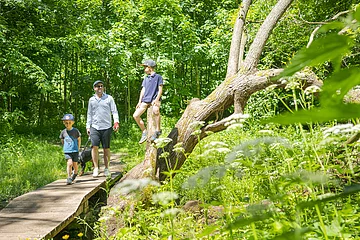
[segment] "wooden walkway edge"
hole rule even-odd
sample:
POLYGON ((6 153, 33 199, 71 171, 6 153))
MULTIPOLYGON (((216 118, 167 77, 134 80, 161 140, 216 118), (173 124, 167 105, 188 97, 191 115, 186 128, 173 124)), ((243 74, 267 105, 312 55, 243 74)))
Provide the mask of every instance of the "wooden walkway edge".
POLYGON ((93 178, 91 173, 80 177, 76 178, 75 183, 71 185, 66 185, 66 179, 58 180, 43 187, 13 199, 5 208, 0 211, 0 240, 22 240, 45 239, 49 239, 55 236, 85 210, 88 206, 88 199, 107 185, 112 185, 122 177, 121 171, 114 171, 114 167, 109 167, 112 174, 112 178, 107 180, 101 172, 98 178, 93 178))

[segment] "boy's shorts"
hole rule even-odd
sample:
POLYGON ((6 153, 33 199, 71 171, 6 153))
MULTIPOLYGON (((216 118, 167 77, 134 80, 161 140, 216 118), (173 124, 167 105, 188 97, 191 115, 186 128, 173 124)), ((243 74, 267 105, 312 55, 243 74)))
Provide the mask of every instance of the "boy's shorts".
POLYGON ((110 148, 110 142, 112 130, 112 128, 107 129, 103 130, 98 130, 92 127, 90 129, 90 134, 91 142, 92 146, 100 146, 100 141, 101 143, 103 148, 110 148))
POLYGON ((72 159, 73 162, 78 162, 79 160, 79 154, 78 152, 74 152, 72 153, 65 153, 64 156, 65 154, 65 159, 68 160, 68 159, 72 159))

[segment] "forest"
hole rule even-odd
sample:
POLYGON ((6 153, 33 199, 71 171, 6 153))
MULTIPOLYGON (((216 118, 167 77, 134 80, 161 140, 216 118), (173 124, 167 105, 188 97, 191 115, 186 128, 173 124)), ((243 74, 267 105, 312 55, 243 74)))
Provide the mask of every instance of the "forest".
POLYGON ((97 80, 103 80, 107 93, 114 97, 120 117, 120 130, 112 135, 111 152, 120 154, 126 166, 124 179, 108 192, 109 199, 126 199, 126 206, 121 208, 112 201, 91 219, 79 217, 77 228, 62 233, 65 239, 359 239, 360 217, 359 198, 360 184, 359 152, 360 84, 360 0, 147 0, 0 0, 0 126, 2 152, 0 156, 0 210, 14 198, 66 176, 64 160, 59 135, 64 127, 61 118, 66 113, 73 113, 84 143, 88 137, 85 128, 88 100, 94 93, 92 83, 97 80), (137 145, 141 134, 132 116, 139 98, 144 69, 140 64, 148 58, 157 62, 156 72, 164 77, 164 89, 161 106, 162 134, 158 145, 137 145), (149 172, 143 160, 154 152, 158 175, 150 174, 150 178, 144 178, 144 173, 149 172))

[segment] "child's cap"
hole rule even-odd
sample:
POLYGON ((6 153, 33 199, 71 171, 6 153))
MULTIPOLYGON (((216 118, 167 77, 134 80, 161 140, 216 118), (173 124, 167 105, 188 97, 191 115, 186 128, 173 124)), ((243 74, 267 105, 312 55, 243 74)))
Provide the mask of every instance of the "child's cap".
POLYGON ((74 116, 71 114, 65 114, 61 120, 67 120, 74 121, 74 116))
POLYGON ((154 67, 156 66, 156 62, 151 59, 147 59, 149 60, 145 60, 143 64, 141 64, 141 66, 145 66, 154 67))

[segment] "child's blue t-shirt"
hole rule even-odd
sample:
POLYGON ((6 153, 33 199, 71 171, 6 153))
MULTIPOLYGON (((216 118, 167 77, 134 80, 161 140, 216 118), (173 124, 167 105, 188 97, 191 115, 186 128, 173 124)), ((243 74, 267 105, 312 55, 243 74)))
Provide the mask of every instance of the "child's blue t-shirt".
POLYGON ((60 139, 64 139, 64 143, 63 148, 64 153, 69 153, 78 152, 79 147, 78 144, 78 139, 81 135, 80 131, 76 128, 72 128, 71 130, 63 129, 60 135, 60 139))

